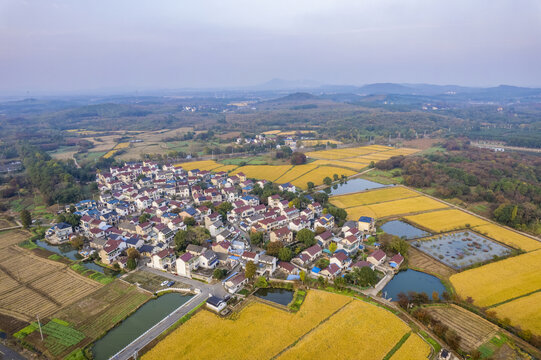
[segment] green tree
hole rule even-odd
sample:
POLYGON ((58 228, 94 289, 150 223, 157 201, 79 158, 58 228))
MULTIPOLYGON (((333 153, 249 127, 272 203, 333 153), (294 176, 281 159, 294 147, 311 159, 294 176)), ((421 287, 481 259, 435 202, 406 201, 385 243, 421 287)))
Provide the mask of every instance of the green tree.
POLYGON ((256 231, 258 232, 252 232, 250 235, 250 240, 251 244, 255 245, 259 245, 263 243, 264 238, 264 234, 262 232, 256 231))
POLYGON ((334 181, 338 181, 339 179, 338 173, 337 175, 336 172, 333 176, 334 181))
POLYGON ((259 288, 267 288, 268 286, 268 284, 265 277, 261 276, 259 277, 258 277, 255 283, 255 286, 259 288))
POLYGON ((278 255, 280 251, 284 246, 282 242, 280 241, 272 241, 267 244, 266 253, 271 256, 278 256, 278 255))
POLYGON ((305 271, 301 271, 299 274, 300 278, 300 279, 304 284, 306 277, 306 273, 305 271))
POLYGON ((290 261, 293 256, 293 254, 290 248, 286 247, 284 247, 279 250, 278 257, 281 261, 290 261))
POLYGON ((81 250, 80 249, 84 246, 85 238, 85 237, 80 235, 78 236, 72 237, 70 241, 71 246, 75 249, 81 250))
POLYGON ((21 222, 24 228, 27 229, 31 226, 32 222, 32 218, 30 212, 27 210, 23 210, 20 212, 20 216, 21 222))
POLYGON ((129 270, 134 270, 136 268, 137 264, 136 259, 134 258, 129 258, 127 261, 126 266, 128 269, 129 270))
POLYGON ((308 247, 316 244, 315 236, 314 232, 308 229, 302 229, 297 233, 296 238, 296 240, 303 243, 307 247, 308 247))
POLYGON ((335 242, 331 242, 329 246, 329 250, 332 254, 333 253, 337 250, 337 244, 335 242))
POLYGON ((128 248, 126 252, 128 257, 128 258, 133 259, 138 259, 140 258, 140 254, 138 250, 130 247, 131 248, 128 248))
POLYGON ((332 179, 329 177, 325 177, 323 180, 324 184, 330 186, 332 183, 332 179))
POLYGON ((247 262, 245 268, 245 274, 246 278, 251 279, 255 276, 256 272, 256 266, 253 261, 251 261, 251 260, 247 262))
POLYGON ((233 209, 233 207, 231 203, 227 202, 222 202, 216 209, 216 211, 221 215, 223 219, 226 219, 227 217, 227 213, 233 209))
POLYGON ((184 224, 188 226, 195 226, 196 224, 196 222, 194 218, 192 217, 185 217, 183 220, 184 224))
POLYGON ((218 280, 221 280, 226 277, 227 271, 226 269, 222 269, 216 268, 213 272, 213 277, 218 280))
POLYGON ((308 183, 307 181, 307 186, 308 190, 312 190, 315 186, 315 184, 313 182, 309 181, 308 183))
POLYGON ((138 220, 140 224, 142 224, 148 221, 151 217, 152 216, 148 213, 143 213, 143 214, 139 216, 138 220))

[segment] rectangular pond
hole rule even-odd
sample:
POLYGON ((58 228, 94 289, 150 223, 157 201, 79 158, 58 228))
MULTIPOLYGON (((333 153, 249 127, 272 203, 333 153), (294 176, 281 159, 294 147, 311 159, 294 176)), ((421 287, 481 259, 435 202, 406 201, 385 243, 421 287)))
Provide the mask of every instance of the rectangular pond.
POLYGON ((150 300, 117 326, 111 330, 103 337, 95 342, 92 348, 92 352, 95 360, 105 360, 110 358, 159 322, 179 307, 187 302, 193 296, 189 295, 184 295, 177 293, 167 293, 155 299, 150 300))
POLYGON ((373 189, 387 187, 390 185, 386 185, 364 179, 356 178, 343 183, 336 184, 330 187, 330 191, 329 195, 340 195, 373 189))
POLYGON ((507 256, 511 253, 510 249, 483 236, 472 231, 462 231, 438 235, 414 241, 412 245, 420 250, 447 265, 455 269, 462 269, 481 262, 485 262, 493 259, 497 257, 507 256))
POLYGON ((430 236, 431 234, 416 227, 405 222, 398 220, 394 220, 387 222, 380 227, 386 233, 397 236, 402 237, 406 239, 413 239, 430 236))
POLYGON ((77 250, 73 249, 70 244, 64 244, 57 246, 48 244, 46 241, 42 240, 36 240, 36 245, 49 251, 56 253, 65 257, 71 260, 77 260, 76 253, 77 255, 77 250))
POLYGON ((269 301, 274 302, 281 305, 287 306, 293 299, 294 291, 292 290, 277 288, 259 288, 254 294, 255 296, 263 299, 269 301))

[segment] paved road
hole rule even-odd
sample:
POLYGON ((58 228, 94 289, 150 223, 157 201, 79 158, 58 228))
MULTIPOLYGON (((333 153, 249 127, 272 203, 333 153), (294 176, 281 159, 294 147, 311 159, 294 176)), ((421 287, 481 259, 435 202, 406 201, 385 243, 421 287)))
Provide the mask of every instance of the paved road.
POLYGON ((173 324, 192 310, 202 302, 206 301, 210 295, 224 296, 228 293, 223 287, 221 282, 211 285, 195 280, 164 272, 147 267, 141 269, 191 286, 199 290, 200 292, 152 328, 131 343, 113 357, 116 360, 126 360, 132 357, 138 351, 153 340, 163 332, 173 325, 173 324))
POLYGON ((0 360, 25 360, 26 358, 21 355, 13 350, 1 344, 0 345, 0 360))

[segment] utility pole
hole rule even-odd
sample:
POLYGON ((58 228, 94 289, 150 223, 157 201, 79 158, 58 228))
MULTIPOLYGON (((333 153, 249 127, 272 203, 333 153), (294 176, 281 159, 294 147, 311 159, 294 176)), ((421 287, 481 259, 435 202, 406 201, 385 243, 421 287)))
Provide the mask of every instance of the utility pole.
POLYGON ((43 340, 43 335, 40 322, 39 317, 39 315, 37 315, 37 320, 40 332, 41 338, 42 342, 43 340))

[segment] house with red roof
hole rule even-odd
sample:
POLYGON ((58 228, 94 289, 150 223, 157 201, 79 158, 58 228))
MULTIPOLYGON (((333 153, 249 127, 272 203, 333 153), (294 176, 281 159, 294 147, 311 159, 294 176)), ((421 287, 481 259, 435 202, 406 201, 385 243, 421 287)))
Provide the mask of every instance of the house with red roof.
POLYGON ((376 266, 380 265, 384 263, 387 257, 384 251, 380 249, 379 249, 375 251, 367 257, 367 261, 371 263, 376 266))

